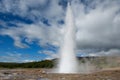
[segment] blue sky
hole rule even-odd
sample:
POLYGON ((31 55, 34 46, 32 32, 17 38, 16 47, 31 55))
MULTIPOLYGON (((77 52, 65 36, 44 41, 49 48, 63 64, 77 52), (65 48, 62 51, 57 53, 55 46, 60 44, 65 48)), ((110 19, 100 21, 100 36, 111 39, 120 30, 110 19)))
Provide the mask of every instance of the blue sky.
MULTIPOLYGON (((50 59, 57 58, 61 40, 64 34, 63 32, 64 30, 65 24, 64 20, 66 11, 67 1, 68 0, 14 0, 0 0, 0 62, 22 62, 33 61, 37 61, 45 59, 50 59)), ((120 31, 119 33, 120 25, 120 6, 119 8, 120 1, 118 0, 87 0, 71 0, 71 4, 74 15, 76 28, 77 28, 76 39, 77 46, 76 55, 81 56, 95 56, 108 55, 106 56, 113 55, 120 55, 120 37, 119 39, 120 31)))

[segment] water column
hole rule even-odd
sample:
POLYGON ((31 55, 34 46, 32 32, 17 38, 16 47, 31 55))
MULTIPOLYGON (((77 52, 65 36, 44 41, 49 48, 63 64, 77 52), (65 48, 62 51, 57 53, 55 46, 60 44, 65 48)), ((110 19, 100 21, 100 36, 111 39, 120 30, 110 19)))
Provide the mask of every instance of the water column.
POLYGON ((74 73, 78 72, 77 68, 78 66, 75 52, 76 46, 75 36, 76 32, 76 28, 74 24, 74 17, 72 11, 71 6, 68 2, 67 9, 65 20, 65 25, 64 36, 62 44, 60 48, 60 53, 59 51, 60 55, 60 58, 58 68, 59 68, 58 71, 60 73, 74 73))

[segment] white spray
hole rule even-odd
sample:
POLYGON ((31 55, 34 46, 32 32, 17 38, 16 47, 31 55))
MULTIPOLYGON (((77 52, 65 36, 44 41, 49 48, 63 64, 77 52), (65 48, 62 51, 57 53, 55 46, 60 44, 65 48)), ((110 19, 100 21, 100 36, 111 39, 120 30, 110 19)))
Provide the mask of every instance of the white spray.
POLYGON ((66 23, 65 28, 63 42, 61 47, 60 48, 60 58, 58 67, 59 69, 58 68, 58 73, 74 73, 78 72, 77 66, 78 67, 77 59, 75 53, 75 46, 76 48, 75 41, 76 43, 75 38, 75 36, 76 28, 74 24, 74 20, 71 7, 69 3, 68 3, 66 15, 65 22, 66 23))

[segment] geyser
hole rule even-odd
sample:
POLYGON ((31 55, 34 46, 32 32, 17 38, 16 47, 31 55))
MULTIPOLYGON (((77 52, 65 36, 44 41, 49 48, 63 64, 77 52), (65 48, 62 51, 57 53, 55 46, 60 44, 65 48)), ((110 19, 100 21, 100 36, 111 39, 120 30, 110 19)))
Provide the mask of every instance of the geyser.
POLYGON ((76 28, 74 24, 74 17, 73 16, 71 7, 69 3, 68 3, 66 15, 65 22, 65 27, 64 36, 62 44, 60 48, 60 56, 58 68, 58 73, 77 73, 78 71, 78 67, 77 69, 78 65, 77 60, 75 52, 75 46, 76 48, 75 42, 75 38, 76 28))

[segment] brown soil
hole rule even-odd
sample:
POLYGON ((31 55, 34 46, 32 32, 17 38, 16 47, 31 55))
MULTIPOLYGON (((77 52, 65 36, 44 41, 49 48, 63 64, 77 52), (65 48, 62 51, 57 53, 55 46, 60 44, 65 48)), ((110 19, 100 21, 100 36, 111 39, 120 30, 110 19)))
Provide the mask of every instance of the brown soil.
POLYGON ((120 80, 120 68, 115 68, 117 69, 112 69, 100 70, 102 71, 86 74, 62 74, 52 73, 48 73, 46 72, 50 69, 0 69, 0 80, 120 80))

